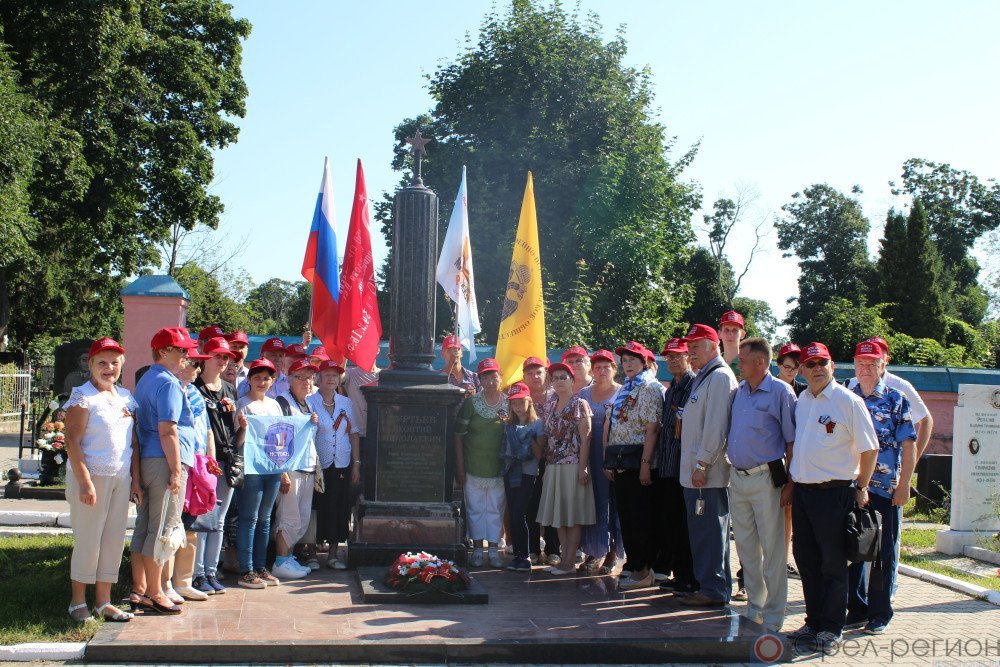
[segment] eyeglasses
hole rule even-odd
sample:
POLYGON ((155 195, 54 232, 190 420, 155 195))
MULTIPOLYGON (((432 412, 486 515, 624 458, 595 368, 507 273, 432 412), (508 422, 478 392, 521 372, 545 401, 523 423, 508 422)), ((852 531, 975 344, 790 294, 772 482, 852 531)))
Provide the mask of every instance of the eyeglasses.
POLYGON ((562 381, 571 379, 569 375, 563 374, 554 375, 552 377, 553 382, 554 381, 562 381))
POLYGON ((787 365, 783 364, 782 366, 781 364, 781 368, 787 371, 790 371, 797 370, 798 366, 796 365, 787 365))
POLYGON ((829 363, 829 359, 821 358, 823 359, 811 360, 806 362, 802 365, 809 369, 815 368, 817 366, 826 367, 829 363))
POLYGON ((291 378, 298 381, 308 382, 313 380, 313 376, 311 375, 306 376, 296 375, 292 375, 291 378))
POLYGON ((580 365, 584 364, 584 360, 581 356, 581 358, 572 359, 568 359, 566 363, 574 365, 580 365))

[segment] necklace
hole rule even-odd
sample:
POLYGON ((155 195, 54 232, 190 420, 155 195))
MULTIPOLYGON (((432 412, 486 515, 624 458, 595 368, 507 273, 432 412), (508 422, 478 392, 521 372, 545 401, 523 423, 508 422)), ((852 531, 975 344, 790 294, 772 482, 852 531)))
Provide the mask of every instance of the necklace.
POLYGON ((329 407, 331 408, 335 406, 335 396, 334 394, 334 399, 332 402, 328 403, 324 400, 323 401, 322 396, 321 394, 321 399, 323 404, 325 407, 329 407))
POLYGON ((498 405, 499 407, 503 397, 501 393, 497 399, 494 403, 490 403, 486 398, 485 392, 483 395, 483 401, 486 406, 494 410, 498 405))

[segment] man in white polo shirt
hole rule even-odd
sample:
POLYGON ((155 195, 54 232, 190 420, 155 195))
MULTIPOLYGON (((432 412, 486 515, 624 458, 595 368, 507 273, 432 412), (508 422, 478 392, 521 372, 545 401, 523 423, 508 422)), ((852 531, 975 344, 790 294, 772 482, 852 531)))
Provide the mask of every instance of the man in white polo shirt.
POLYGON ((818 650, 828 653, 838 650, 846 617, 848 594, 848 564, 845 549, 845 524, 848 511, 857 503, 868 504, 868 485, 874 471, 879 446, 868 409, 862 399, 834 380, 834 364, 826 345, 814 342, 802 349, 800 370, 810 387, 799 396, 796 408, 796 426, 790 466, 790 477, 793 483, 793 553, 800 572, 806 607, 805 625, 789 636, 796 644, 813 639, 818 650))

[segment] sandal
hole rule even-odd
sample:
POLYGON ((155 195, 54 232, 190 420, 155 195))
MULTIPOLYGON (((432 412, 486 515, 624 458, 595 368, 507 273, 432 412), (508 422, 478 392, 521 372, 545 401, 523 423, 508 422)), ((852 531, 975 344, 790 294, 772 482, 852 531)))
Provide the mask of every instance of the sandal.
POLYGON ((86 602, 75 605, 68 606, 68 612, 71 618, 76 621, 81 623, 93 620, 93 618, 90 613, 86 602), (80 610, 86 610, 83 612, 80 610))
POLYGON ((117 622, 129 622, 135 617, 134 614, 117 609, 110 601, 94 609, 95 613, 106 621, 117 622), (115 611, 110 615, 104 612, 109 608, 115 611))
POLYGON ((131 591, 127 599, 132 611, 145 610, 153 610, 153 604, 150 598, 144 594, 136 591, 131 591))
POLYGON ((150 600, 152 606, 148 610, 158 613, 171 615, 180 614, 182 610, 180 606, 173 604, 169 605, 164 605, 159 603, 154 599, 144 596, 145 597, 150 600))
POLYGON ((586 560, 577 567, 577 571, 584 573, 593 573, 598 570, 603 560, 588 556, 586 560))

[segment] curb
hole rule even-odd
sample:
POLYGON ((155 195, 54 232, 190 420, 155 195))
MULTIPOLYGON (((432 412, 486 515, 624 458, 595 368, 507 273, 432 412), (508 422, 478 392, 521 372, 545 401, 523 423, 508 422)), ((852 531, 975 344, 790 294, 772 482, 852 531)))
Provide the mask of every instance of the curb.
MULTIPOLYGON (((5 510, 0 512, 0 526, 13 526, 24 527, 29 526, 71 528, 70 514, 66 512, 24 511, 5 510)), ((134 529, 136 515, 129 513, 127 528, 134 529)))
POLYGON ((966 546, 963 550, 965 556, 978 560, 1000 565, 1000 553, 982 548, 973 546, 966 546))
POLYGON ((19 662, 25 662, 45 660, 50 661, 58 661, 82 659, 85 655, 86 643, 25 643, 6 646, 0 646, 0 660, 19 662))
POLYGON ((1000 607, 1000 592, 962 581, 955 578, 927 571, 900 563, 898 569, 900 573, 959 592, 1000 607))

